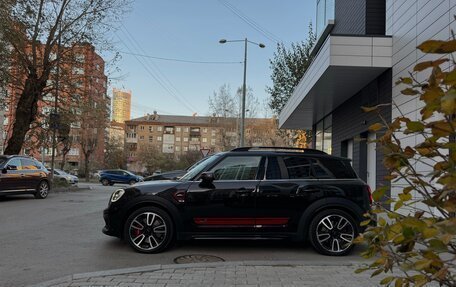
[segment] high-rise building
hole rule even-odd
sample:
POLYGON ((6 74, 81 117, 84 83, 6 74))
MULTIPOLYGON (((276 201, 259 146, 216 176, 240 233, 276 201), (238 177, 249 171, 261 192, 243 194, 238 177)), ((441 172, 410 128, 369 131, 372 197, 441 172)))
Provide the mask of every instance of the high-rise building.
POLYGON ((130 120, 131 106, 131 91, 124 91, 117 89, 114 88, 113 91, 112 117, 112 121, 123 124, 126 121, 130 120))

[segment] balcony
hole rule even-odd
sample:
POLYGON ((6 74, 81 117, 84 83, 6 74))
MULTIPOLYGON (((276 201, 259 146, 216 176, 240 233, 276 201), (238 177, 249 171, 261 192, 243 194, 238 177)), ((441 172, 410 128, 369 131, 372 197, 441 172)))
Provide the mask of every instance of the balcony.
POLYGON ((289 100, 279 116, 279 128, 296 129, 311 129, 313 124, 331 112, 392 66, 392 38, 387 36, 350 36, 328 35, 316 54, 314 59, 289 100))

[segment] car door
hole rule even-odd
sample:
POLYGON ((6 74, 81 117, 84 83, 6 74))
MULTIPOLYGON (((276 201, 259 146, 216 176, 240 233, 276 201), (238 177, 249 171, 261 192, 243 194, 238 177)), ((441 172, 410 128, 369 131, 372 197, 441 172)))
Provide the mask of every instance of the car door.
POLYGON ((259 183, 258 176, 262 160, 262 156, 245 156, 229 155, 223 158, 207 171, 213 173, 214 181, 210 184, 206 184, 202 181, 194 181, 186 192, 185 217, 188 222, 187 227, 187 231, 203 233, 226 232, 226 233, 249 232, 254 232, 255 218, 255 193, 259 183))
POLYGON ((304 156, 295 155, 289 156, 271 156, 267 158, 265 178, 260 182, 257 195, 256 204, 257 217, 256 222, 257 232, 296 232, 300 218, 307 206, 313 201, 312 199, 316 194, 320 192, 318 182, 313 175, 310 159, 304 156))
POLYGON ((23 158, 21 159, 22 169, 23 173, 25 182, 26 188, 31 189, 35 189, 38 185, 40 181, 43 176, 43 173, 39 168, 37 164, 34 160, 30 159, 23 158))
POLYGON ((19 158, 12 158, 5 164, 5 168, 1 175, 1 180, 0 180, 3 191, 21 191, 27 188, 23 179, 21 162, 19 158))

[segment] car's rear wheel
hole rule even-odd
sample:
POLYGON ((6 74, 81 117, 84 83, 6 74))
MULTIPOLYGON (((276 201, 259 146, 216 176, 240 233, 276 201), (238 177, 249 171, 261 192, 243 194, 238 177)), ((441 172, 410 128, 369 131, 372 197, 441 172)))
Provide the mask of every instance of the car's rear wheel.
POLYGON ((39 199, 43 199, 47 197, 49 192, 49 184, 48 182, 43 180, 44 181, 41 181, 36 189, 36 190, 34 194, 35 198, 39 199))
POLYGON ((161 209, 153 207, 147 207, 136 210, 129 216, 124 227, 124 237, 132 248, 141 253, 158 253, 169 247, 174 240, 174 228, 172 220, 168 214, 161 209))
POLYGON ((101 182, 103 186, 108 186, 110 183, 108 179, 102 179, 101 182))
POLYGON ((323 211, 317 214, 312 221, 310 227, 310 241, 315 250, 321 254, 333 256, 342 256, 348 254, 353 247, 353 241, 358 234, 357 224, 351 215, 341 210, 333 209, 323 211))

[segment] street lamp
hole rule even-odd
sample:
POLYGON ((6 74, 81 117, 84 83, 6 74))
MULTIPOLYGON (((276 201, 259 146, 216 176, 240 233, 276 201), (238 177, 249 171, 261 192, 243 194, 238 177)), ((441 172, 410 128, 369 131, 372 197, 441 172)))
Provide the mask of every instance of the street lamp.
POLYGON ((219 40, 219 44, 224 44, 230 42, 245 42, 244 67, 243 87, 242 91, 241 110, 241 112, 240 143, 241 148, 242 147, 244 146, 245 134, 245 112, 246 112, 245 108, 246 98, 246 81, 247 59, 247 44, 250 43, 258 46, 261 48, 265 48, 265 45, 261 43, 258 43, 250 41, 246 38, 243 40, 229 40, 223 39, 219 40))

